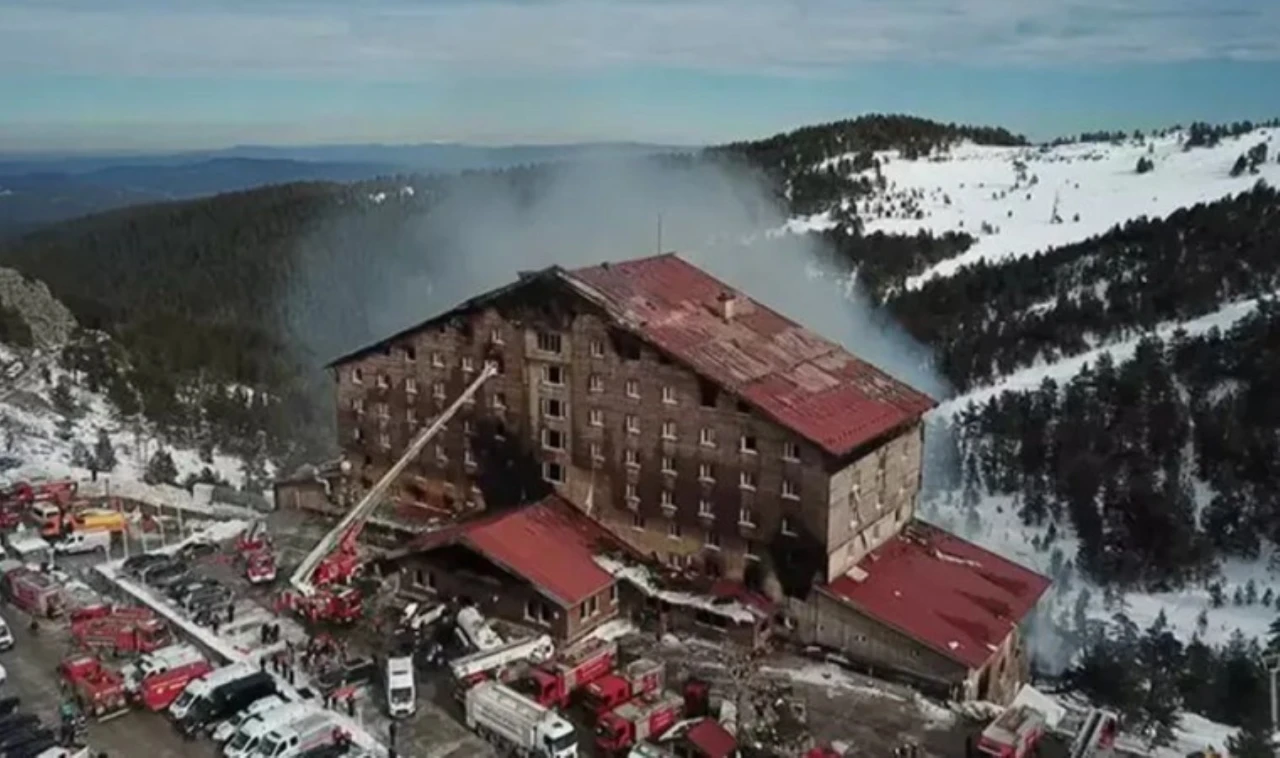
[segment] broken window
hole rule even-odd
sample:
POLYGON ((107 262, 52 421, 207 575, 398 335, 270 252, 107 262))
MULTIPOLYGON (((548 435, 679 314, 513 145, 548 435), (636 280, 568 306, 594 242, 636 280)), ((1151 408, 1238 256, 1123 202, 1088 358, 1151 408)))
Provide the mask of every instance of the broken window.
POLYGON ((738 413, 744 414, 748 414, 752 411, 750 405, 745 402, 739 399, 736 403, 736 409, 738 413))
POLYGON ((543 332, 537 333, 537 349, 544 352, 556 354, 560 353, 562 349, 562 342, 561 335, 555 333, 543 332))
POLYGON ((558 462, 548 461, 543 464, 543 478, 548 481, 553 483, 560 484, 564 483, 564 469, 562 464, 558 462))
POLYGON ((414 347, 410 346, 405 346, 402 351, 404 358, 407 362, 412 362, 416 361, 416 351, 414 347))
POLYGON ((563 450, 563 432, 556 429, 543 429, 542 438, 543 447, 552 450, 563 450))
POLYGON ((543 379, 544 383, 554 386, 561 386, 564 382, 564 370, 562 366, 555 365, 544 366, 543 373, 543 379))
POLYGON ((357 384, 363 384, 363 373, 362 369, 358 368, 353 368, 351 374, 351 379, 352 383, 357 384))
POLYGON ((543 399, 543 410, 546 417, 554 419, 562 419, 564 415, 563 401, 553 398, 543 399))
POLYGON ((715 408, 718 400, 719 388, 712 383, 700 378, 699 383, 700 403, 703 408, 715 408))
POLYGON ((625 339, 621 346, 621 353, 623 358, 627 360, 636 361, 641 359, 641 349, 639 344, 632 339, 625 339))

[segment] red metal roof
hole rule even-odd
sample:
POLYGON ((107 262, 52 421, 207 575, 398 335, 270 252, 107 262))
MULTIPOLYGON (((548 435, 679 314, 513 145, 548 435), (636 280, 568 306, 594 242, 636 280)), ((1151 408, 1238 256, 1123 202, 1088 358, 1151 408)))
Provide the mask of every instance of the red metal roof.
POLYGON ((614 541, 594 522, 557 496, 552 495, 539 502, 475 519, 424 535, 414 541, 413 550, 429 550, 451 544, 466 546, 503 568, 531 583, 565 606, 574 606, 613 584, 615 580, 593 560, 594 554, 614 547, 614 541))
POLYGON ((707 758, 729 758, 734 755, 737 749, 736 739, 719 723, 715 719, 707 718, 691 727, 684 738, 707 758))
POLYGON ((834 344, 737 291, 672 253, 652 257, 564 272, 561 276, 585 296, 602 305, 623 325, 717 384, 755 406, 778 423, 835 455, 842 455, 932 408, 935 401, 834 344), (725 295, 735 298, 735 315, 726 321, 719 304, 725 295))
POLYGON ((866 614, 970 668, 980 668, 1032 608, 1049 586, 1051 580, 934 526, 916 521, 862 560, 855 569, 826 586, 828 591, 866 614))

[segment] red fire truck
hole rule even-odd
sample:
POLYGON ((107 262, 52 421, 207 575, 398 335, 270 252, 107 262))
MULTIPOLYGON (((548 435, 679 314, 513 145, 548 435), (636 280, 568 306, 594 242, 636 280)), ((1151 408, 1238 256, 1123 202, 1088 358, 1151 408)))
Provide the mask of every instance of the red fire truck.
POLYGON ((1045 717, 1037 710, 1025 705, 1017 705, 1007 709, 984 729, 978 741, 977 747, 980 754, 1002 758, 1025 758, 1033 754, 1045 731, 1045 717))
POLYGON ((65 606, 65 600, 62 586, 54 577, 12 562, 5 562, 0 568, 3 575, 0 579, 0 589, 18 607, 32 616, 52 618, 61 614, 65 606))
POLYGON ((149 609, 138 607, 115 608, 109 615, 72 622, 72 638, 83 648, 100 653, 118 655, 150 652, 172 644, 173 640, 168 626, 149 609))
POLYGON ((609 673, 588 684, 584 690, 584 703, 588 711, 597 718, 638 696, 659 691, 665 685, 664 668, 662 663, 647 659, 638 659, 625 666, 622 670, 609 673))
POLYGON ((519 688, 543 706, 564 708, 568 706, 570 697, 574 692, 608 674, 612 669, 617 659, 618 648, 616 642, 593 640, 586 644, 566 651, 554 660, 537 666, 529 670, 519 688))
POLYGON ((663 692, 651 697, 641 697, 624 704, 600 717, 596 729, 596 746, 603 755, 618 756, 637 743, 659 737, 682 717, 684 697, 676 693, 663 692))
POLYGON ((105 667, 96 657, 89 655, 76 655, 63 660, 59 667, 60 680, 82 711, 90 714, 101 720, 123 713, 127 708, 127 700, 123 680, 119 674, 105 667))
POLYGON ((150 711, 161 711, 167 708, 184 690, 189 683, 213 670, 212 665, 206 660, 199 660, 144 678, 141 683, 137 693, 137 698, 150 711))

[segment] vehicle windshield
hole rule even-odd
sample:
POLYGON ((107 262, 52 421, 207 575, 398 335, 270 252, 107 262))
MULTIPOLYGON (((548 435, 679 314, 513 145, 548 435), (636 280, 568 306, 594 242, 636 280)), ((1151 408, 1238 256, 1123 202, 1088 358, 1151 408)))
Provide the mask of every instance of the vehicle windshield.
POLYGON ((248 732, 239 730, 229 744, 230 749, 238 751, 246 752, 256 745, 256 738, 248 732))
POLYGON ((576 735, 573 731, 569 731, 557 738, 551 739, 550 744, 553 754, 560 754, 567 751, 572 751, 576 747, 577 741, 576 735))
POLYGON ((412 698, 412 689, 407 687, 403 687, 399 688, 393 688, 390 693, 391 701, 395 703, 401 703, 410 701, 412 698))
POLYGON ((185 690, 177 699, 174 704, 175 707, 179 709, 186 709, 197 696, 196 690, 185 690))
POLYGON ((258 754, 264 756, 273 756, 284 751, 286 744, 285 738, 277 735, 269 735, 262 740, 260 749, 258 750, 258 754))

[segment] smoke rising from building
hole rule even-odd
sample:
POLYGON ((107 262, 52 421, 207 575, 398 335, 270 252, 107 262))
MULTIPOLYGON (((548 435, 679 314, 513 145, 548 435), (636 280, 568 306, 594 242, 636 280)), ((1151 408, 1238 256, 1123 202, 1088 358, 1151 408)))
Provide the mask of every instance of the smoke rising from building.
POLYGON ((302 268, 295 275, 285 309, 290 326, 313 366, 410 326, 482 292, 512 282, 519 272, 556 264, 568 268, 674 251, 732 285, 936 398, 949 390, 932 368, 929 353, 872 308, 851 283, 846 267, 835 261, 815 237, 773 233, 787 217, 764 181, 737 168, 694 160, 604 159, 515 172, 497 178, 472 177, 436 185, 444 189, 393 196, 375 211, 378 227, 370 235, 370 220, 361 213, 331 221, 303 243, 302 268), (383 239, 380 249, 351 249, 347 240, 383 239))

